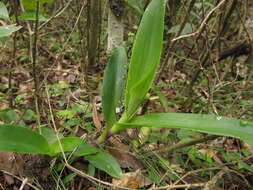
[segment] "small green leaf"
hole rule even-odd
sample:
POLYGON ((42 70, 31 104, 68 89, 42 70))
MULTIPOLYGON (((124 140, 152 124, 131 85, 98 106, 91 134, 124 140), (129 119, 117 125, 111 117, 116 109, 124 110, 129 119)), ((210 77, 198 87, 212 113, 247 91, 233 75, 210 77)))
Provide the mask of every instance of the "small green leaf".
POLYGON ((23 115, 24 120, 29 121, 36 121, 37 117, 35 112, 33 110, 29 109, 25 110, 25 112, 24 117, 23 115))
MULTIPOLYGON (((60 142, 64 152, 68 152, 75 151, 74 154, 76 156, 83 156, 91 154, 94 154, 98 152, 98 149, 88 144, 83 140, 77 137, 67 137, 60 139, 60 142)), ((53 156, 61 152, 61 149, 58 141, 56 141, 49 145, 53 156)))
POLYGON ((253 123, 249 122, 242 122, 239 120, 231 118, 210 115, 200 114, 194 114, 172 113, 158 113, 156 114, 150 114, 137 117, 128 123, 121 123, 117 125, 110 130, 113 132, 117 132, 124 129, 128 128, 141 127, 146 126, 144 127, 167 128, 179 128, 197 131, 216 135, 236 137, 244 141, 253 147, 253 123))
POLYGON ((116 159, 109 154, 104 152, 99 152, 99 153, 92 155, 85 156, 86 159, 93 165, 97 168, 102 170, 104 171, 113 177, 117 178, 121 178, 122 174, 122 171, 116 159))
POLYGON ((26 128, 15 125, 0 125, 0 151, 9 152, 23 153, 32 154, 50 154, 50 151, 49 146, 45 138, 37 133, 26 128))
POLYGON ((65 177, 62 181, 62 183, 66 185, 76 177, 78 175, 75 173, 71 173, 65 177))
POLYGON ((133 47, 128 76, 128 78, 125 98, 126 110, 126 116, 129 120, 136 112, 139 106, 144 100, 147 93, 153 81, 160 60, 162 48, 164 26, 165 6, 165 0, 152 0, 145 11, 142 18, 136 37, 133 47))
POLYGON ((87 174, 90 176, 94 176, 95 174, 95 167, 90 163, 89 162, 87 174))
MULTIPOLYGON (((25 11, 36 11, 37 7, 36 4, 37 6, 37 2, 38 0, 23 0, 21 1, 24 7, 25 11)), ((55 0, 39 0, 40 6, 40 9, 42 13, 44 10, 42 5, 46 3, 49 4, 50 4, 55 0)))
MULTIPOLYGON (((34 11, 26 11, 28 12, 23 12, 19 17, 19 19, 23 20, 32 21, 36 21, 36 12, 34 11)), ((39 14, 38 19, 38 20, 44 22, 42 21, 47 21, 47 18, 45 17, 41 14, 39 14)))
POLYGON ((252 173, 253 173, 253 167, 242 161, 239 161, 238 165, 239 169, 243 169, 247 170, 252 173))
POLYGON ((5 25, 7 26, 0 26, 0 38, 4 37, 8 37, 9 36, 14 32, 15 32, 22 28, 21 26, 9 25, 5 25))
POLYGON ((133 8, 140 14, 142 15, 144 11, 143 8, 143 6, 140 0, 127 0, 127 3, 133 8))
POLYGON ((15 110, 8 108, 6 109, 0 110, 0 120, 4 122, 6 124, 14 124, 23 125, 21 126, 25 125, 23 121, 21 120, 19 115, 15 110))
POLYGON ((9 19, 9 14, 7 9, 4 3, 2 2, 0 2, 0 18, 5 19, 9 19))
POLYGON ((116 116, 115 112, 117 105, 119 105, 121 99, 124 86, 125 76, 127 69, 127 57, 126 52, 124 47, 118 47, 118 48, 114 50, 109 61, 105 71, 103 84, 102 93, 102 108, 105 119, 106 122, 108 127, 111 127, 116 121, 116 116))
POLYGON ((67 121, 62 125, 65 127, 71 127, 76 126, 81 124, 81 120, 79 119, 71 119, 67 121))

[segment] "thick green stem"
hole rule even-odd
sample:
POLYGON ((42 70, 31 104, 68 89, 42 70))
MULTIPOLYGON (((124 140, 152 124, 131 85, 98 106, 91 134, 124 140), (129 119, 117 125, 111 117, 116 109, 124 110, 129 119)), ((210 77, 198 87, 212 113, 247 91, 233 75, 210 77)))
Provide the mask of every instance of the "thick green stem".
POLYGON ((97 141, 97 143, 98 145, 104 142, 105 142, 105 140, 117 133, 121 131, 126 129, 126 127, 121 125, 116 124, 119 123, 124 123, 128 121, 126 114, 124 113, 117 123, 116 123, 111 127, 106 127, 103 131, 101 135, 99 137, 97 141))
POLYGON ((104 142, 107 138, 107 136, 108 132, 107 127, 103 129, 102 133, 99 137, 98 140, 98 144, 100 144, 104 142))
POLYGON ((111 133, 114 134, 115 134, 121 131, 126 129, 126 126, 120 125, 117 124, 120 123, 125 123, 130 120, 129 119, 127 116, 126 112, 124 112, 118 122, 114 124, 110 130, 111 133))

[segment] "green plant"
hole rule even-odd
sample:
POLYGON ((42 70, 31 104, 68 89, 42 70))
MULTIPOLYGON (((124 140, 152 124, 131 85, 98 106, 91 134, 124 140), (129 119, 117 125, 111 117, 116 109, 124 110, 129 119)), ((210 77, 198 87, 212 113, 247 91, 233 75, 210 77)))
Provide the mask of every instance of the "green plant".
MULTIPOLYGON (((8 25, 0 26, 0 38, 7 37, 8 37, 14 32, 19 31, 17 30, 21 29, 21 26, 16 26, 12 24, 8 25)), ((4 3, 2 2, 0 2, 0 19, 4 19, 4 20, 8 21, 10 20, 8 11, 4 3)))
MULTIPOLYGON (((130 62, 127 83, 125 93, 125 111, 117 122, 112 123, 115 119, 115 107, 113 102, 118 101, 112 94, 108 96, 107 92, 109 88, 103 90, 103 111, 110 135, 119 132, 128 128, 144 127, 154 127, 158 128, 162 127, 167 128, 180 128, 208 133, 217 135, 237 137, 243 140, 253 146, 252 134, 253 136, 253 124, 249 122, 230 118, 211 115, 199 114, 166 113, 160 113, 138 116, 135 115, 140 105, 145 99, 146 95, 152 84, 160 59, 162 49, 164 24, 163 22, 165 13, 165 0, 154 1, 153 0, 145 11, 137 33, 133 48, 132 55, 130 62), (110 111, 107 105, 111 106, 110 111), (108 117, 109 114, 112 117, 108 117)), ((106 70, 104 80, 104 86, 114 82, 116 86, 118 80, 110 81, 113 79, 106 76, 115 76, 119 73, 113 71, 119 71, 116 68, 120 66, 120 62, 115 59, 111 59, 106 70), (108 69, 109 67, 115 69, 108 69)), ((112 58, 120 55, 122 53, 121 47, 113 53, 112 58)))
POLYGON ((79 138, 75 137, 71 137, 55 138, 48 134, 51 132, 47 132, 40 134, 37 132, 32 131, 24 127, 8 124, 0 125, 0 151, 23 153, 36 154, 44 154, 53 157, 57 156, 63 152, 73 152, 73 156, 79 157, 84 155, 86 159, 96 167, 106 172, 112 176, 117 178, 121 178, 121 170, 115 158, 108 154, 109 153, 102 152, 97 148, 93 146, 88 144, 83 140, 79 138), (48 138, 48 136, 50 136, 53 138, 48 138), (43 134, 47 135, 46 138, 43 134), (99 160, 99 162, 95 161, 99 160))
MULTIPOLYGON (((162 50, 163 38, 164 24, 165 6, 166 0, 152 0, 145 11, 134 42, 127 80, 125 89, 124 91, 127 56, 124 47, 119 47, 113 52, 105 72, 103 84, 102 97, 102 107, 104 116, 106 123, 106 129, 100 137, 98 142, 101 143, 109 136, 129 128, 141 127, 172 128, 179 128, 219 135, 237 137, 252 145, 253 125, 252 123, 231 118, 210 115, 171 113, 160 113, 138 116, 136 114, 137 110, 144 101, 151 86, 160 60, 162 50), (124 96, 125 111, 119 119, 115 111, 119 105, 123 93, 124 96)), ((115 159, 108 154, 99 150, 99 149, 88 144, 82 139, 75 137, 69 137, 58 139, 52 142, 47 139, 43 136, 26 128, 13 125, 0 125, 0 150, 5 151, 23 153, 45 154, 51 156, 56 156, 62 152, 70 152, 74 151, 73 156, 84 156, 92 165, 103 170, 112 176, 117 178, 121 177, 121 170, 115 159)))

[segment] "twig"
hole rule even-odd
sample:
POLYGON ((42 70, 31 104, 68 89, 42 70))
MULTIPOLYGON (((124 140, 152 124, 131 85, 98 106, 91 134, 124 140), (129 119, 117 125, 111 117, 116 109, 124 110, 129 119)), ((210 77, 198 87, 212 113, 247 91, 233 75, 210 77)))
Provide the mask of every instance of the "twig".
POLYGON ((61 143, 60 138, 58 134, 58 132, 55 122, 53 113, 52 108, 50 101, 50 98, 47 86, 45 83, 45 89, 48 103, 49 107, 50 114, 52 123, 53 123, 53 128, 54 128, 58 143, 59 143, 60 150, 61 150, 64 161, 67 162, 66 156, 65 156, 63 147, 61 143))
MULTIPOLYGON (((29 56, 31 63, 33 58, 31 57, 33 56, 32 53, 32 39, 33 31, 32 31, 30 23, 27 21, 24 22, 26 23, 29 37, 29 56)), ((25 12, 23 5, 21 0, 19 0, 20 7, 22 12, 25 12)))
POLYGON ((23 190, 23 189, 27 183, 28 182, 28 178, 25 178, 22 182, 21 186, 20 186, 19 190, 23 190))
POLYGON ((226 172, 222 170, 220 171, 207 183, 206 184, 203 190, 209 190, 215 187, 215 185, 219 179, 223 178, 222 177, 225 173, 226 172))
MULTIPOLYGON (((72 35, 78 23, 82 13, 85 7, 86 7, 86 3, 84 2, 81 9, 79 14, 73 27, 73 28, 70 33, 68 37, 64 43, 63 42, 62 48, 58 51, 61 52, 52 64, 50 68, 50 69, 53 69, 53 68, 57 62, 59 58, 59 56, 60 58, 62 54, 63 55, 64 50, 72 35)), ((40 87, 39 88, 39 89, 42 88, 43 84, 47 79, 49 75, 51 72, 51 70, 50 71, 49 70, 47 74, 46 72, 46 75, 41 83, 40 87)))
POLYGON ((210 18, 213 13, 219 8, 220 8, 222 4, 226 2, 226 0, 222 0, 219 4, 210 11, 202 22, 198 30, 192 33, 183 35, 175 38, 171 40, 172 42, 175 41, 185 38, 188 38, 196 35, 200 33, 201 33, 205 26, 207 22, 210 18))
MULTIPOLYGON (((154 152, 152 153, 162 153, 166 152, 168 154, 176 150, 189 146, 194 145, 196 144, 205 142, 209 140, 213 140, 219 137, 219 136, 214 135, 210 135, 208 136, 199 138, 191 140, 184 142, 180 142, 172 146, 164 148, 165 149, 161 149, 154 152)), ((149 153, 147 154, 153 154, 151 153, 153 152, 149 153)))
MULTIPOLYGON (((209 56, 209 52, 205 52, 200 56, 201 64, 200 63, 201 67, 202 68, 198 68, 196 72, 194 74, 187 89, 189 96, 189 97, 186 102, 187 102, 191 101, 192 95, 192 89, 199 76, 203 69, 204 68, 205 68, 209 65, 208 62, 207 62, 210 55, 209 56)), ((229 18, 232 14, 232 12, 235 6, 236 6, 237 0, 233 0, 232 4, 229 9, 228 12, 225 17, 225 21, 219 32, 215 38, 212 42, 209 49, 213 49, 217 42, 220 38, 221 35, 225 33, 225 29, 227 25, 227 20, 228 22, 229 18)))
POLYGON ((114 185, 105 181, 100 180, 94 177, 90 176, 83 172, 73 167, 67 163, 65 163, 66 167, 71 170, 71 171, 75 173, 81 177, 83 177, 93 182, 94 183, 96 183, 111 187, 116 188, 127 190, 134 190, 136 189, 124 187, 120 186, 114 185))
MULTIPOLYGON (((172 60, 174 56, 173 53, 171 56, 171 53, 176 43, 176 41, 168 41, 168 44, 166 49, 167 53, 166 53, 164 61, 162 62, 155 79, 154 83, 157 84, 159 81, 161 77, 161 75, 164 70, 166 66, 169 62, 169 60, 172 60)), ((196 1, 197 0, 192 0, 190 3, 190 4, 182 21, 179 29, 175 35, 175 37, 177 37, 181 35, 181 33, 183 30, 189 17, 189 15, 192 9, 193 8, 196 1)))
POLYGON ((39 27, 39 30, 43 28, 45 26, 52 20, 59 16, 60 15, 68 8, 70 4, 73 0, 69 0, 65 7, 62 8, 58 13, 51 17, 39 27))
POLYGON ((2 190, 5 190, 2 184, 0 182, 0 186, 2 190))
MULTIPOLYGON (((16 66, 16 60, 17 44, 17 32, 15 32, 13 38, 13 43, 12 56, 12 60, 9 65, 10 70, 11 69, 15 67, 13 66, 16 66)), ((12 86, 12 71, 10 71, 8 77, 8 83, 9 99, 9 105, 12 109, 14 105, 14 103, 13 105, 14 97, 12 86)), ((19 22, 18 21, 18 9, 16 8, 14 12, 15 17, 15 21, 18 25, 19 22)), ((14 0, 13 3, 13 7, 18 7, 18 5, 17 0, 14 0)))
MULTIPOLYGON (((9 175, 20 181, 22 181, 24 180, 19 177, 11 173, 4 170, 0 170, 2 172, 5 174, 9 175)), ((26 184, 36 190, 42 190, 40 189, 28 182, 26 184)))
POLYGON ((177 182, 172 183, 175 185, 179 183, 181 181, 183 181, 183 179, 192 174, 195 174, 203 171, 207 171, 218 170, 223 169, 218 167, 214 167, 212 168, 207 168, 199 169, 191 171, 190 171, 182 176, 183 177, 179 177, 181 178, 176 181, 177 182))
POLYGON ((197 183, 193 184, 189 184, 175 185, 168 185, 156 188, 153 189, 155 190, 168 189, 166 190, 172 189, 183 188, 187 189, 197 187, 203 187, 207 184, 205 183, 197 183))

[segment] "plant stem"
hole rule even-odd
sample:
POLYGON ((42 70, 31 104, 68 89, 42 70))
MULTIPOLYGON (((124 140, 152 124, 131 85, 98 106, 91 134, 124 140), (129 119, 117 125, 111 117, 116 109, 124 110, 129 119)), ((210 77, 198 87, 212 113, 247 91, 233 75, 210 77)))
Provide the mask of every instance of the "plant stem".
POLYGON ((39 7, 40 5, 39 0, 37 0, 36 3, 36 19, 35 24, 33 45, 32 52, 32 61, 33 65, 32 66, 33 70, 33 74, 35 90, 34 97, 35 95, 35 104, 37 117, 37 121, 39 128, 39 132, 41 135, 41 131, 40 124, 41 124, 40 119, 40 104, 39 87, 39 78, 38 74, 37 57, 37 47, 38 35, 39 17, 39 7))
POLYGON ((99 136, 97 144, 99 145, 100 144, 104 142, 107 138, 107 134, 108 132, 107 127, 104 127, 104 128, 101 135, 99 136))
POLYGON ((127 112, 124 112, 118 122, 114 124, 110 130, 111 133, 114 134, 115 134, 121 131, 126 129, 127 127, 122 125, 118 125, 118 123, 125 123, 129 121, 129 119, 126 113, 127 112))
POLYGON ((102 133, 97 140, 96 145, 98 145, 104 142, 105 142, 105 140, 109 138, 115 134, 125 129, 126 129, 126 127, 121 125, 116 124, 119 123, 124 123, 128 121, 129 120, 126 115, 125 112, 124 112, 118 122, 117 122, 111 127, 106 127, 103 131, 102 133))
MULTIPOLYGON (((220 136, 214 135, 210 135, 203 137, 199 138, 186 141, 180 142, 176 144, 169 147, 166 147, 166 148, 155 151, 156 154, 157 153, 165 153, 166 151, 166 154, 172 153, 173 151, 184 148, 185 147, 191 146, 196 144, 205 142, 211 140, 213 140, 219 137, 220 136)), ((150 155, 154 153, 154 152, 152 152, 150 153, 147 154, 150 155)))

